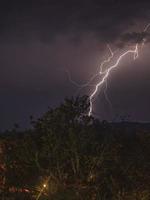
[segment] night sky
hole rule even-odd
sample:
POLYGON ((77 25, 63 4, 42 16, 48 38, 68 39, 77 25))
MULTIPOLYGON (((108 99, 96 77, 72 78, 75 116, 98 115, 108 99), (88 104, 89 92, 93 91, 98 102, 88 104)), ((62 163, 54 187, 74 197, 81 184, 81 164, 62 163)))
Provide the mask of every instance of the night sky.
MULTIPOLYGON (((12 127, 14 123, 18 123, 23 127, 28 126, 30 115, 39 116, 47 110, 48 106, 51 107, 57 106, 66 96, 70 97, 76 93, 78 88, 69 82, 67 74, 65 70, 69 70, 73 80, 81 84, 86 82, 97 70, 100 63, 109 53, 106 45, 109 44, 114 52, 117 48, 118 55, 136 43, 141 42, 142 32, 144 28, 150 21, 150 1, 146 0, 133 1, 129 0, 124 1, 116 0, 83 0, 61 0, 11 1, 6 0, 0 3, 0 129, 4 129, 12 127)), ((121 116, 125 116, 130 115, 130 120, 135 121, 150 121, 150 111, 149 107, 150 97, 150 52, 149 35, 147 32, 147 41, 144 47, 139 53, 139 58, 133 62, 132 56, 128 56, 122 60, 119 67, 112 72, 108 81, 108 85, 107 94, 112 104, 112 108, 105 99, 102 90, 98 95, 94 104, 94 112, 100 119, 115 120, 121 116)), ((85 94, 89 95, 92 90, 91 86, 80 91, 80 94, 85 94)))

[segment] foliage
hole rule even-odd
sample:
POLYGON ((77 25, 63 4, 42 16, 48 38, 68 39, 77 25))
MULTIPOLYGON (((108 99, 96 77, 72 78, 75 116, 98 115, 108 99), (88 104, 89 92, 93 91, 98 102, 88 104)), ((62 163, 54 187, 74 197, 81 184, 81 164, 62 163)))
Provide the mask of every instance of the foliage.
MULTIPOLYGON (((30 197, 24 196, 26 200, 29 198, 36 199, 41 190, 40 200, 46 200, 50 199, 57 200, 106 200, 128 200, 133 199, 142 200, 150 200, 150 194, 149 190, 150 186, 150 132, 130 128, 128 129, 129 124, 123 125, 112 124, 105 122, 100 122, 92 117, 87 116, 89 106, 88 97, 84 96, 75 98, 67 99, 57 108, 48 110, 39 120, 32 120, 33 128, 20 133, 19 131, 13 130, 4 136, 2 140, 4 145, 4 160, 6 171, 5 176, 6 180, 5 184, 5 188, 8 194, 9 188, 13 187, 18 188, 27 188, 30 192, 30 197), (47 185, 43 189, 43 184, 47 185)), ((17 199, 16 193, 13 199, 17 199)), ((22 199, 23 197, 18 197, 22 199)))

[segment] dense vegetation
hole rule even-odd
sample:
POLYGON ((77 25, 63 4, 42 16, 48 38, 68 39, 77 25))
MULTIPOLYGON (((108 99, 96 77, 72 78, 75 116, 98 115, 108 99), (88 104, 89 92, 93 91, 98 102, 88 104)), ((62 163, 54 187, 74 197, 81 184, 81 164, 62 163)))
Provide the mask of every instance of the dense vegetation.
POLYGON ((63 104, 56 108, 48 110, 40 119, 35 120, 31 117, 32 128, 25 131, 20 131, 16 128, 3 134, 0 141, 1 149, 0 157, 1 161, 1 180, 0 189, 1 195, 0 199, 7 200, 5 199, 26 200, 30 199, 49 200, 126 200, 150 200, 150 131, 135 129, 130 128, 128 125, 114 124, 107 123, 106 121, 100 122, 92 117, 87 117, 87 112, 89 108, 88 98, 84 96, 65 100, 63 104))

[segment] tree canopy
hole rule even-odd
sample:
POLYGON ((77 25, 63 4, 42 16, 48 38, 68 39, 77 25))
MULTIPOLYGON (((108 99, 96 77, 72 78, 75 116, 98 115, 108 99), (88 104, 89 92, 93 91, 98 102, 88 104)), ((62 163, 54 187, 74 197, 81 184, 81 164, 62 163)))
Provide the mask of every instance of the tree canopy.
POLYGON ((40 199, 46 200, 50 199, 57 200, 78 200, 82 199, 89 200, 93 199, 98 200, 102 199, 123 200, 127 199, 150 200, 150 174, 149 170, 150 164, 150 131, 141 131, 128 129, 123 126, 119 126, 105 122, 101 122, 93 117, 87 115, 89 107, 88 97, 84 96, 65 100, 58 108, 50 109, 40 118, 36 120, 31 119, 32 128, 24 131, 13 130, 9 131, 0 138, 3 145, 3 155, 0 162, 4 165, 3 175, 4 181, 2 190, 2 198, 6 200, 6 196, 14 196, 14 199, 40 199))

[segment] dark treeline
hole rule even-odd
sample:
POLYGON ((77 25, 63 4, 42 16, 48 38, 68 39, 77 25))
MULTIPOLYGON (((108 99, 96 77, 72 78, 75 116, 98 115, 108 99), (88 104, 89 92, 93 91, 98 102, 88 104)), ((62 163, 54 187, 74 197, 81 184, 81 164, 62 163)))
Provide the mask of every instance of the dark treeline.
POLYGON ((0 137, 0 199, 5 200, 95 200, 150 200, 150 129, 145 129, 138 124, 132 125, 128 123, 108 123, 105 121, 101 122, 95 118, 86 116, 89 108, 88 98, 84 96, 70 99, 65 99, 64 103, 54 109, 49 109, 38 121, 31 118, 32 128, 24 131, 19 131, 18 127, 4 133, 0 137))

